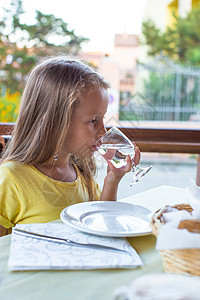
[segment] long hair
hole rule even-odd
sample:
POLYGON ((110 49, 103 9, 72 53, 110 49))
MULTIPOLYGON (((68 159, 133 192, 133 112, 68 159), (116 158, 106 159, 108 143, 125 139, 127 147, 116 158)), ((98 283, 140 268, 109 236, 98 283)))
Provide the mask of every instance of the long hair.
MULTIPOLYGON (((22 96, 20 109, 16 124, 12 133, 12 138, 2 158, 2 162, 11 161, 17 161, 21 163, 32 164, 42 164, 51 160, 55 153, 59 152, 63 142, 69 130, 72 114, 79 102, 81 94, 86 90, 101 87, 107 89, 109 86, 102 76, 86 64, 77 59, 61 56, 47 58, 34 67, 30 74, 22 96)), ((92 185, 92 177, 96 171, 95 163, 93 158, 83 159, 72 156, 71 159, 77 166, 86 179, 89 193, 90 200, 94 195, 92 185)))

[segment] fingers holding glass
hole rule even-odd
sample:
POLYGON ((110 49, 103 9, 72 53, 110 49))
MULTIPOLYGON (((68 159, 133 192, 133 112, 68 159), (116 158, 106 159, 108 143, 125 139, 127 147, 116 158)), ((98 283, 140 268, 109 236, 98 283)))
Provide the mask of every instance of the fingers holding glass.
POLYGON ((120 168, 128 166, 129 169, 129 164, 133 164, 132 169, 134 177, 132 181, 131 186, 137 182, 147 174, 152 167, 144 168, 139 168, 137 165, 140 163, 141 155, 139 148, 135 144, 134 142, 130 141, 126 135, 122 133, 119 129, 114 126, 104 134, 97 143, 96 147, 99 152, 107 161, 111 161, 116 168, 120 168), (132 159, 132 163, 127 162, 132 159))

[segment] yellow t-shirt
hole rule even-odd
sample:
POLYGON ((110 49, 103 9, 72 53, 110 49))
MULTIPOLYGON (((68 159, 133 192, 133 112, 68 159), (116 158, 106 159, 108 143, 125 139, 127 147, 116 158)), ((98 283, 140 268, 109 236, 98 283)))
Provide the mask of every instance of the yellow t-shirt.
MULTIPOLYGON (((88 193, 83 176, 76 167, 77 179, 73 182, 61 182, 50 178, 42 173, 33 166, 25 164, 20 164, 16 162, 8 162, 0 166, 0 225, 1 225, 7 228, 13 227, 16 223, 43 223, 52 221, 60 218, 60 212, 66 207, 73 204, 88 201, 88 193)), ((96 190, 95 200, 99 200, 101 192, 96 181, 95 184, 95 192, 96 190)))

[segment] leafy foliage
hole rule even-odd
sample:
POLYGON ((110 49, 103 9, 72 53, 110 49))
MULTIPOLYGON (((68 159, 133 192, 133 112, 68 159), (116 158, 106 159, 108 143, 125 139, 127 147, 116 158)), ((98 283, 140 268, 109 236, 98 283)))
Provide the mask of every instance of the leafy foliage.
POLYGON ((12 94, 7 90, 6 94, 4 96, 0 96, 0 122, 14 122, 16 121, 19 109, 20 101, 20 93, 18 92, 12 94))
POLYGON ((61 18, 58 18, 52 14, 48 15, 36 10, 35 23, 31 25, 25 24, 20 20, 24 13, 22 0, 10 0, 10 7, 8 4, 8 8, 4 8, 5 13, 0 22, 0 70, 3 71, 4 76, 2 76, 1 81, 12 92, 21 91, 26 80, 26 75, 36 62, 39 59, 44 56, 59 54, 77 54, 81 48, 82 43, 87 42, 88 39, 75 34, 74 30, 68 30, 68 24, 64 22, 61 18))
POLYGON ((148 45, 149 49, 148 54, 151 56, 158 54, 162 51, 164 55, 170 57, 173 61, 190 65, 200 65, 200 32, 199 28, 200 10, 200 6, 193 8, 184 19, 174 14, 175 22, 172 27, 167 27, 164 33, 159 30, 151 20, 149 20, 143 23, 143 32, 145 39, 144 43, 148 45))

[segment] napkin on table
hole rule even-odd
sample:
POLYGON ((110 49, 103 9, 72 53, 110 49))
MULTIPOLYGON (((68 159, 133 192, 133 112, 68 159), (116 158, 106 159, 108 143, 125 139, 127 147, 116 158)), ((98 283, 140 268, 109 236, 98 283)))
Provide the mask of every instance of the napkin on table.
POLYGON ((180 221, 187 220, 200 220, 200 187, 196 186, 194 182, 193 182, 191 178, 186 188, 187 198, 188 202, 193 209, 193 211, 189 212, 185 210, 178 210, 174 208, 169 207, 163 215, 165 222, 161 227, 157 238, 156 247, 157 250, 174 249, 187 249, 200 248, 200 233, 189 232, 187 229, 178 229, 180 221))
POLYGON ((11 242, 10 254, 8 264, 9 269, 13 271, 26 270, 60 269, 94 269, 117 268, 135 268, 143 265, 142 261, 137 253, 128 242, 125 238, 121 238, 103 237, 87 234, 72 228, 66 224, 60 223, 39 223, 35 224, 19 224, 15 227, 25 230, 45 235, 64 238, 68 238, 77 242, 86 243, 93 243, 102 245, 111 246, 128 251, 128 254, 111 250, 102 250, 91 248, 71 246, 67 244, 53 242, 20 235, 13 230, 11 242))

